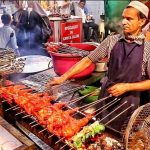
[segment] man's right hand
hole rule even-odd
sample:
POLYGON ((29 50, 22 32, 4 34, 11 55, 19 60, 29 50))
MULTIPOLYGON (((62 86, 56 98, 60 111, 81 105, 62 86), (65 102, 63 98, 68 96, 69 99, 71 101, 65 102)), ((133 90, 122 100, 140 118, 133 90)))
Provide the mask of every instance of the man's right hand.
POLYGON ((55 77, 51 79, 50 79, 46 85, 45 89, 46 87, 46 91, 52 90, 51 89, 52 87, 56 85, 63 84, 61 83, 65 82, 65 79, 62 77, 55 77))
POLYGON ((50 95, 54 95, 54 92, 57 93, 56 91, 57 87, 56 89, 57 85, 64 83, 62 82, 66 82, 65 81, 63 77, 55 77, 51 79, 50 79, 45 86, 45 91, 49 93, 50 95), (55 88, 55 92, 54 90, 55 88))
POLYGON ((51 79, 50 79, 47 84, 48 85, 52 85, 50 86, 57 85, 58 85, 64 82, 65 82, 64 78, 60 77, 55 77, 51 79))

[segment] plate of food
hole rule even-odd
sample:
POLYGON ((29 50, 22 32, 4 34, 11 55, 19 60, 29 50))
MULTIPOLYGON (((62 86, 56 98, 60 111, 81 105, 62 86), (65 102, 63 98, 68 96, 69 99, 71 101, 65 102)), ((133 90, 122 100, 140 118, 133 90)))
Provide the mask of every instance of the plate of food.
POLYGON ((28 56, 24 56, 16 58, 19 59, 24 59, 25 61, 24 60, 25 65, 22 72, 20 73, 34 73, 42 71, 49 69, 53 67, 52 60, 50 57, 39 55, 30 55, 28 56))

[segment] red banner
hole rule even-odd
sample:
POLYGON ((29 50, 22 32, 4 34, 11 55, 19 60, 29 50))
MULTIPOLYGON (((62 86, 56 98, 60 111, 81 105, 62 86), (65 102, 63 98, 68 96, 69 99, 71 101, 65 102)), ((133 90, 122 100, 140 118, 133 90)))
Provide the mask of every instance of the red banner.
POLYGON ((60 33, 61 38, 61 42, 64 43, 79 43, 81 42, 82 32, 82 23, 81 21, 78 21, 74 22, 61 22, 60 26, 61 28, 61 35, 60 33))

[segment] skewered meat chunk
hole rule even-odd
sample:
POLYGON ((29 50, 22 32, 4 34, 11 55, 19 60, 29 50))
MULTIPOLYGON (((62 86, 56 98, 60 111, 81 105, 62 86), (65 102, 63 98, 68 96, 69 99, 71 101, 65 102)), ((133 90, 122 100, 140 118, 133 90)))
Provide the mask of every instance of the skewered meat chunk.
POLYGON ((86 117, 81 119, 77 120, 73 118, 70 120, 70 124, 68 124, 65 126, 63 126, 63 136, 67 139, 71 137, 81 130, 81 128, 86 125, 87 125, 87 124, 92 117, 92 115, 91 117, 90 115, 86 117))
POLYGON ((16 86, 11 86, 3 88, 0 89, 0 91, 1 97, 7 99, 9 103, 15 102, 16 104, 26 111, 27 114, 35 116, 39 123, 45 127, 52 133, 58 136, 59 137, 63 137, 67 139, 71 137, 81 130, 82 127, 86 125, 91 118, 93 116, 88 116, 84 118, 78 120, 74 118, 73 118, 72 114, 76 112, 79 108, 70 109, 66 110, 63 110, 64 106, 66 106, 66 103, 60 102, 62 103, 51 104, 50 102, 55 99, 54 98, 53 96, 50 96, 46 93, 29 93, 33 90, 32 89, 28 89, 24 86, 20 85, 14 85, 16 86))
POLYGON ((6 99, 8 102, 9 103, 11 104, 15 94, 16 96, 20 90, 26 87, 23 85, 16 85, 14 86, 4 87, 0 88, 0 97, 6 99))

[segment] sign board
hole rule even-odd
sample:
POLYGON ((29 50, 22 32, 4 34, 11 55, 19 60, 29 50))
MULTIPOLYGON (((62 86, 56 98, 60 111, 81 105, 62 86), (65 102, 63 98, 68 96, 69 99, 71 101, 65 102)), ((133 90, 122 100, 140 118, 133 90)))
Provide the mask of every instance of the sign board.
POLYGON ((60 30, 61 42, 64 43, 79 43, 81 42, 82 32, 82 22, 80 21, 74 21, 72 22, 61 22, 60 25, 60 30))

